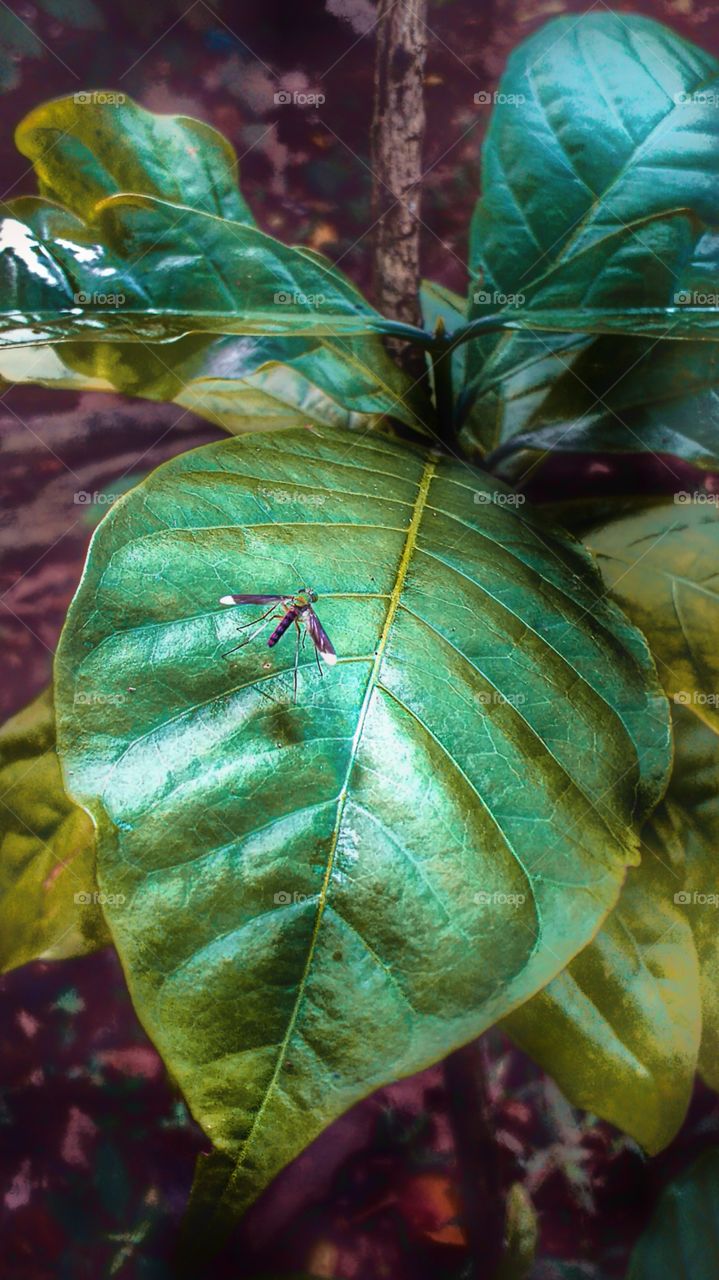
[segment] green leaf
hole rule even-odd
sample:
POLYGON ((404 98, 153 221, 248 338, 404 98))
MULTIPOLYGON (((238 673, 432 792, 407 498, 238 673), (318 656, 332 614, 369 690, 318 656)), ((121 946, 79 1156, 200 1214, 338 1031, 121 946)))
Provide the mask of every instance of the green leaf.
POLYGON ((698 1069, 712 1088, 719 1090, 719 888, 717 883, 716 858, 719 845, 719 737, 686 707, 676 705, 674 709, 675 764, 667 794, 652 816, 644 832, 644 843, 672 872, 675 901, 683 912, 692 932, 700 973, 702 1024, 698 1069))
POLYGON ((714 1280, 719 1271, 719 1149, 711 1148, 664 1188, 656 1206, 650 1225, 634 1250, 627 1274, 628 1280, 714 1280))
POLYGON ((612 596, 649 639, 662 684, 674 701, 688 706, 703 721, 719 733, 719 596, 716 577, 719 546, 719 518, 716 494, 683 492, 618 520, 612 520, 589 531, 583 539, 595 556, 605 583, 612 596))
MULTIPOLYGON (((684 314, 660 322, 655 336, 690 334, 701 317, 689 314, 707 290, 715 297, 705 322, 716 316, 717 240, 713 229, 719 222, 719 116, 712 101, 719 91, 716 60, 661 26, 638 15, 591 11, 578 19, 570 15, 549 23, 514 52, 502 79, 483 153, 483 193, 473 219, 469 265, 475 277, 469 318, 501 309, 524 325, 549 326, 554 309, 587 311, 616 309, 617 316, 604 327, 637 333, 637 311, 658 306, 684 314)), ((628 342, 618 364, 606 361, 613 344, 602 338, 553 338, 538 332, 489 336, 470 345, 468 374, 475 403, 462 432, 466 447, 491 452, 515 434, 581 416, 574 404, 553 415, 550 403, 556 378, 567 381, 579 399, 625 379, 648 382, 642 362, 653 344, 628 342), (572 372, 578 363, 589 367, 591 380, 573 381, 572 372)), ((694 342, 683 358, 699 363, 716 359, 694 342)), ((679 376, 674 394, 685 395, 686 385, 679 376)))
POLYGON ((56 388, 114 390, 158 401, 171 401, 195 412, 233 434, 314 424, 364 430, 382 419, 395 418, 423 433, 432 413, 421 388, 414 387, 386 353, 379 339, 208 338, 203 335, 191 335, 171 344, 105 343, 62 343, 53 348, 13 348, 0 352, 0 376, 10 383, 32 383, 56 388))
POLYGON ((168 341, 190 332, 340 336, 381 331, 384 321, 345 277, 251 226, 141 195, 119 195, 100 202, 87 225, 63 209, 31 196, 14 201, 11 214, 0 222, 4 252, 0 282, 0 342, 6 345, 27 345, 78 338, 155 341, 168 341))
POLYGON ((570 1102, 617 1125, 653 1155, 669 1144, 683 1122, 692 1092, 701 1036, 700 974, 692 930, 674 896, 683 883, 658 854, 645 850, 641 866, 630 870, 618 903, 593 941, 538 995, 513 1013, 504 1024, 511 1037, 555 1079, 570 1102))
POLYGON ((35 959, 60 959, 94 950, 110 942, 97 896, 94 862, 94 828, 89 816, 70 801, 64 791, 56 753, 52 695, 49 689, 0 729, 0 971, 6 971, 35 959))
POLYGON ((188 117, 151 113, 117 91, 90 90, 45 103, 28 114, 16 129, 15 140, 19 151, 31 160, 38 179, 40 194, 67 207, 81 219, 89 218, 96 203, 105 198, 125 191, 150 196, 240 222, 255 222, 237 187, 238 168, 236 153, 227 139, 208 125, 188 117))
POLYGON ((383 1083, 416 1071, 477 1034, 546 984, 591 937, 616 899, 626 866, 638 861, 633 822, 662 794, 669 762, 667 712, 643 640, 615 608, 598 598, 595 572, 577 544, 551 532, 498 484, 461 464, 389 442, 324 431, 319 435, 290 432, 211 445, 176 458, 115 504, 97 532, 58 650, 60 742, 68 786, 99 824, 99 885, 127 903, 106 909, 138 1013, 232 1176, 210 1199, 217 1236, 335 1116, 383 1083), (260 638, 223 660, 248 612, 222 609, 218 598, 231 591, 291 592, 308 581, 320 594, 318 610, 341 658, 322 681, 310 654, 301 653, 297 704, 292 703, 292 639, 269 651, 260 638), (107 715, 97 700, 126 689, 130 678, 136 691, 107 715))
POLYGON ((491 1280, 528 1280, 534 1263, 538 1238, 538 1220, 531 1198, 521 1182, 515 1182, 510 1187, 507 1195, 504 1251, 498 1268, 491 1280))
POLYGON ((253 228, 138 197, 144 229, 156 241, 142 248, 123 239, 130 196, 103 204, 99 223, 87 224, 47 201, 29 197, 16 201, 0 228, 6 246, 0 264, 8 343, 0 357, 0 373, 5 379, 75 387, 100 386, 155 399, 174 400, 234 432, 262 426, 298 425, 298 420, 354 427, 356 414, 397 418, 422 433, 433 419, 425 389, 416 385, 389 358, 379 337, 367 333, 376 317, 348 279, 301 251, 289 249, 253 228), (262 334, 274 330, 281 336, 260 340, 214 338, 215 332, 262 334), (330 310, 325 318, 291 299, 310 296, 330 310), (182 229, 189 218, 204 241, 202 247, 182 229), (297 272, 293 294, 276 286, 288 285, 290 267, 297 272), (34 358, 16 354, 23 346, 42 347, 34 358), (170 342, 164 340, 197 329, 206 331, 170 342), (191 308, 183 317, 173 308, 178 304, 191 308), (265 305, 258 301, 261 289, 269 289, 265 305), (132 266, 137 254, 143 258, 141 271, 132 266), (233 294, 226 277, 236 271, 233 294), (354 327, 365 333, 360 337, 343 331, 354 327), (334 307, 344 310, 344 317, 334 317, 334 307), (191 290, 182 304, 180 290, 191 290))
MULTIPOLYGON (((587 411, 584 415, 516 435, 489 459, 493 472, 510 483, 517 483, 531 473, 554 453, 635 453, 645 451, 658 455, 674 455, 684 462, 710 470, 719 470, 719 398, 716 388, 712 388, 659 404, 651 403, 637 406, 619 417, 617 411, 601 412, 587 411)), ((648 374, 654 372, 654 365, 644 370, 648 374)), ((670 473, 673 469, 669 461, 665 463, 670 473)))
POLYGON ((719 897, 716 876, 716 853, 719 842, 719 668, 716 639, 719 620, 719 599, 715 589, 719 522, 714 494, 676 495, 691 501, 659 502, 638 513, 602 524, 584 536, 594 553, 608 589, 646 634, 667 693, 674 699, 675 763, 669 788, 642 835, 656 866, 661 862, 668 872, 667 902, 671 895, 691 927, 700 973, 702 1028, 699 1068, 710 1084, 719 1089, 719 944, 717 940, 719 897))

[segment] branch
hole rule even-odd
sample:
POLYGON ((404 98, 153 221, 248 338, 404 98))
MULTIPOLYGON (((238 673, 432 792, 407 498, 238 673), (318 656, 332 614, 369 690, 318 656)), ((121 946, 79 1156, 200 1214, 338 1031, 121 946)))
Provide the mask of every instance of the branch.
MULTIPOLYGON (((425 127, 423 84, 427 37, 426 16, 428 0, 379 0, 372 132, 373 214, 377 221, 374 266, 374 291, 377 308, 387 317, 411 326, 421 326, 419 299, 420 268, 419 255, 422 145, 425 127)), ((423 352, 403 345, 397 352, 402 363, 416 378, 424 375, 426 368, 423 352)))

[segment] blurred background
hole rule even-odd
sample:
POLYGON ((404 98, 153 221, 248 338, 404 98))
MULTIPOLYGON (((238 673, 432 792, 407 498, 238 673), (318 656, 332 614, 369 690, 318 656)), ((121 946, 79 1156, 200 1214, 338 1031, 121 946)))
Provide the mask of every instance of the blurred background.
MULTIPOLYGON (((32 107, 51 97, 93 88, 116 89, 152 110, 194 115, 227 134, 239 155, 243 191, 261 228, 282 239, 320 249, 369 292, 372 250, 369 155, 375 15, 373 0, 151 0, 41 0, 0 5, 0 200, 35 193, 34 178, 13 144, 13 128, 32 107), (320 105, 275 102, 282 91, 325 97, 320 105)), ((1 981, 0 1215, 2 1280, 166 1280, 175 1233, 202 1140, 133 1015, 117 960, 110 950, 82 960, 25 966, 1 981)), ((309 1275, 350 1280, 460 1280, 465 1262, 464 1237, 458 1224, 455 1162, 441 1072, 438 1068, 380 1092, 336 1123, 264 1194, 211 1274, 219 1280, 309 1275)), ((179 407, 114 396, 15 387, 1 393, 0 625, 4 645, 3 720, 48 684, 56 639, 81 572, 89 537, 107 506, 75 502, 77 492, 118 494, 165 459, 222 434, 179 407)), ((719 1119, 710 1094, 698 1087, 688 1120, 671 1149, 648 1165, 637 1146, 609 1127, 572 1110, 549 1080, 496 1031, 486 1039, 502 1184, 523 1180, 539 1213, 540 1247, 531 1280, 606 1280, 624 1275, 628 1254, 669 1174, 719 1137, 719 1119)), ((431 7, 426 83, 427 127, 422 211, 424 274, 464 294, 467 230, 478 187, 478 161, 489 109, 473 97, 494 89, 511 48, 552 16, 600 7, 557 0, 437 0, 431 7)), ((647 14, 719 55, 719 24, 714 7, 690 0, 609 6, 647 14)))

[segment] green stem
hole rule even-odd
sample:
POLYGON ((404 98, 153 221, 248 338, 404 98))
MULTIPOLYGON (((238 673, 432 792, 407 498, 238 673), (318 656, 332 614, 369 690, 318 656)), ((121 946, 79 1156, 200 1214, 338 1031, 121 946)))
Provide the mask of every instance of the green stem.
POLYGON ((526 327, 500 313, 497 314, 481 317, 453 331, 449 337, 453 349, 476 337, 482 336, 486 333, 503 330, 518 330, 526 327))
POLYGON ((454 400, 452 380, 452 347, 444 332, 444 327, 441 318, 437 324, 433 346, 430 353, 432 367, 435 401, 440 439, 450 448, 454 448, 456 436, 454 400))
POLYGON ((381 323, 376 326, 378 331, 385 335, 402 339, 431 351, 436 350, 442 351, 447 347, 453 350, 457 347, 476 337, 482 336, 486 333, 510 329, 519 329, 524 327, 504 314, 498 313, 492 315, 481 317, 447 334, 443 332, 438 335, 418 327, 382 317, 381 323))

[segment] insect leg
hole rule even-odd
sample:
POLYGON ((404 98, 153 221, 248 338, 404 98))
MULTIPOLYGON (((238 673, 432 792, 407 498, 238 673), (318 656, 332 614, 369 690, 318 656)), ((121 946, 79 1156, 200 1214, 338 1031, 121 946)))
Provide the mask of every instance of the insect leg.
POLYGON ((268 617, 265 615, 256 627, 254 631, 229 650, 221 655, 225 658, 234 652, 250 643, 258 635, 267 628, 276 617, 282 617, 283 615, 277 614, 273 614, 268 617))
POLYGON ((300 654, 301 628, 297 619, 295 619, 296 635, 295 657, 293 677, 293 700, 296 705, 297 699, 298 677, 299 658, 300 654))
POLYGON ((246 629, 262 621, 270 616, 277 607, 273 604, 266 612, 260 615, 243 624, 238 625, 237 629, 241 630, 246 629))

